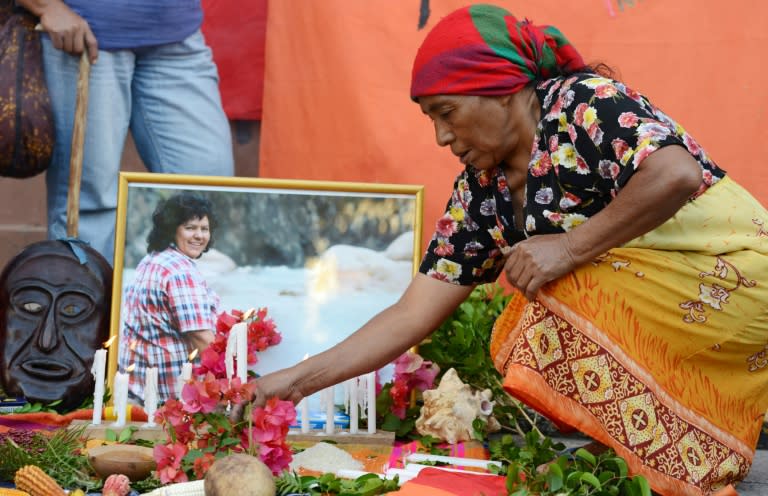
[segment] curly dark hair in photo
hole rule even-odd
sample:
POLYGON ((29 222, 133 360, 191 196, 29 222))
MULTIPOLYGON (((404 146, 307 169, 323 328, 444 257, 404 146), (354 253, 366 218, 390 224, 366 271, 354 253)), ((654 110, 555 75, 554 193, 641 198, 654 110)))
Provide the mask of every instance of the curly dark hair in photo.
POLYGON ((177 228, 188 221, 196 219, 208 218, 210 229, 210 239, 204 252, 208 251, 214 244, 214 231, 217 225, 217 220, 213 212, 213 207, 211 201, 202 195, 191 192, 182 192, 172 196, 158 204, 152 216, 153 227, 147 238, 148 245, 147 253, 164 250, 174 242, 177 228))

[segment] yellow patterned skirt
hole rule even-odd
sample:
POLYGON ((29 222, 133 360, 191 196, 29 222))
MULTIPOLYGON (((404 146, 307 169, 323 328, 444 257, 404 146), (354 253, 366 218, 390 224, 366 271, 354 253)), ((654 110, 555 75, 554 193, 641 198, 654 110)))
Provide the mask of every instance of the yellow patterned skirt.
POLYGON ((576 429, 611 447, 628 461, 631 471, 644 475, 656 492, 665 495, 733 494, 732 486, 748 474, 768 403, 768 212, 747 192, 727 176, 657 229, 605 254, 541 290, 535 302, 516 294, 494 326, 491 353, 508 391, 566 429, 576 429))

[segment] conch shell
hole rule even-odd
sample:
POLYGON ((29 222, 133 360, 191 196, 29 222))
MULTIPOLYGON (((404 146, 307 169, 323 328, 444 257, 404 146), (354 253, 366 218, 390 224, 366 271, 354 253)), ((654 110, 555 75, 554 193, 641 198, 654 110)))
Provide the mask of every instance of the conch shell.
POLYGON ((416 422, 417 431, 422 435, 430 435, 452 444, 462 441, 466 441, 474 438, 473 422, 477 417, 486 422, 486 431, 491 432, 500 430, 500 425, 492 414, 494 404, 491 391, 487 389, 482 391, 473 391, 471 387, 461 381, 454 368, 450 368, 443 376, 437 388, 423 392, 424 404, 421 409, 421 413, 416 422))

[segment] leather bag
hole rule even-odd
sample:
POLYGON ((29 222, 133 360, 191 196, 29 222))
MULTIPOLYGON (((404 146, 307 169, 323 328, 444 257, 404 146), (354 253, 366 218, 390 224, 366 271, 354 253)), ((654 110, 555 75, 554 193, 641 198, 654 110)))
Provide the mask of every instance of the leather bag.
POLYGON ((51 160, 55 135, 51 106, 43 69, 40 33, 34 29, 38 21, 31 13, 14 5, 14 0, 0 0, 0 176, 19 178, 31 177, 46 170, 51 160))

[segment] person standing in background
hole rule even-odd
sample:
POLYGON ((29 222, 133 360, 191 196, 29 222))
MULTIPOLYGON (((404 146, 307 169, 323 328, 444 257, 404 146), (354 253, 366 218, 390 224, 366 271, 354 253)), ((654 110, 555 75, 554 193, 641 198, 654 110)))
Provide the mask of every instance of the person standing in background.
POLYGON ((112 263, 118 178, 123 147, 129 129, 132 133, 139 155, 150 172, 229 176, 235 171, 229 125, 221 104, 217 69, 200 30, 203 13, 199 0, 143 0, 95 2, 87 0, 18 0, 19 4, 38 16, 46 36, 42 37, 44 67, 52 104, 56 134, 53 158, 46 177, 47 195, 48 237, 53 239, 66 237, 66 209, 71 141, 80 55, 85 51, 92 65, 89 88, 88 122, 85 135, 79 221, 79 237, 88 242, 112 263))

